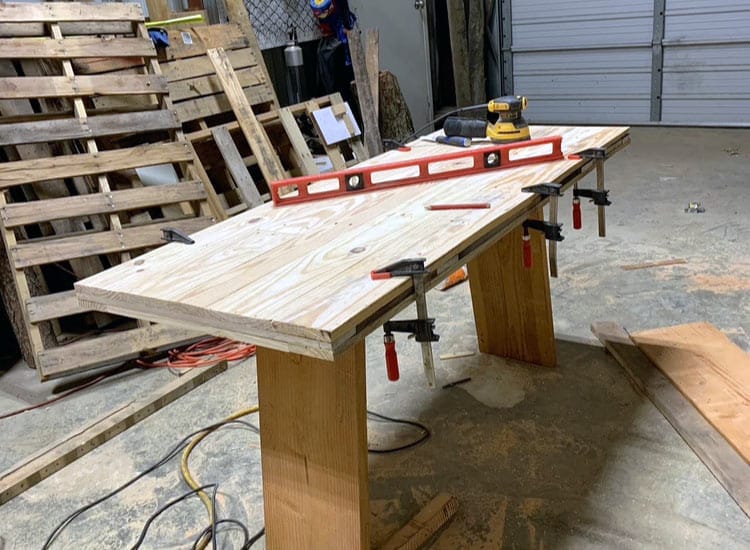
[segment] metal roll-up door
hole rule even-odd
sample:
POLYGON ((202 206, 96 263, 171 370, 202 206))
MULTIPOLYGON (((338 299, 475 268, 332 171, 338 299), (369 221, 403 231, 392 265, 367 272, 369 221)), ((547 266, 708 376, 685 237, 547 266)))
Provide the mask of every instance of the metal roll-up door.
POLYGON ((750 124, 750 1, 746 0, 666 0, 663 48, 663 75, 661 105, 661 119, 666 122, 689 124, 750 124))
POLYGON ((527 96, 529 100, 528 119, 532 122, 563 123, 628 123, 647 122, 651 119, 652 61, 652 40, 654 28, 654 0, 633 0, 626 2, 607 0, 596 2, 575 0, 552 2, 541 0, 502 0, 502 36, 504 91, 527 96))

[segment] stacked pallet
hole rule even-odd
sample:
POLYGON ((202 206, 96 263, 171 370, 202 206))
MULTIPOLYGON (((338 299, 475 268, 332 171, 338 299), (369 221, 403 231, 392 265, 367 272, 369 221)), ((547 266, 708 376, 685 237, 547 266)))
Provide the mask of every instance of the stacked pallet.
POLYGON ((44 380, 135 357, 144 351, 165 348, 199 336, 185 330, 87 311, 79 305, 72 290, 74 282, 162 244, 165 228, 193 233, 226 216, 189 140, 185 138, 168 96, 168 81, 161 73, 139 4, 97 4, 52 2, 40 4, 0 3, 0 142, 4 162, 0 166, 0 229, 3 245, 0 255, 0 282, 7 309, 14 311, 14 328, 28 363, 36 367, 44 380), (111 62, 130 67, 127 72, 111 73, 111 62), (124 100, 120 104, 103 101, 114 96, 124 100), (87 66, 86 75, 77 70, 87 66), (106 71, 93 70, 98 64, 106 71))

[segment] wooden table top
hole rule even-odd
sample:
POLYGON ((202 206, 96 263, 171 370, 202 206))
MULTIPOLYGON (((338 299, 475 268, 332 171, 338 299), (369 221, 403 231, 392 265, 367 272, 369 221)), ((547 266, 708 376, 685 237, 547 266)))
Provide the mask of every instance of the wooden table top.
MULTIPOLYGON (((439 270, 488 233, 539 206, 540 198, 520 191, 522 187, 542 182, 562 182, 588 161, 563 160, 381 191, 281 207, 265 204, 192 235, 195 245, 172 243, 75 284, 79 299, 85 307, 183 326, 280 350, 328 359, 378 326, 381 322, 407 303, 412 291, 411 278, 371 281, 369 272, 403 258, 426 257, 428 269, 439 270), (481 210, 426 211, 427 204, 489 202, 493 207, 481 210)), ((565 154, 593 147, 612 147, 628 138, 628 127, 535 127, 531 127, 533 138, 562 134, 565 154)), ((458 151, 453 147, 418 140, 409 152, 392 151, 363 163, 370 165, 458 151)))

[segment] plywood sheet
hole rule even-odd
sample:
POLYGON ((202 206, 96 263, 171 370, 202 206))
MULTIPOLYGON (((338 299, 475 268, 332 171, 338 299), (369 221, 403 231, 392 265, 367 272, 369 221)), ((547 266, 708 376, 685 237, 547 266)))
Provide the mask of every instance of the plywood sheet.
MULTIPOLYGON (((561 181, 574 176, 587 164, 581 160, 563 160, 373 193, 355 194, 341 198, 283 207, 263 205, 194 235, 195 246, 170 245, 123 265, 80 282, 77 287, 80 299, 92 307, 115 312, 128 312, 156 320, 166 320, 282 350, 330 358, 334 348, 362 333, 381 311, 412 290, 410 279, 371 281, 370 271, 406 257, 426 257, 429 268, 438 269, 487 235, 539 206, 539 198, 521 191, 521 187, 545 181, 561 181), (491 209, 429 212, 423 207, 435 203, 490 202, 491 209), (184 265, 194 266, 185 272, 184 265)), ((563 135, 563 151, 570 153, 592 147, 609 147, 627 140, 628 127, 533 127, 533 136, 563 135)), ((419 140, 408 152, 392 151, 362 164, 378 164, 454 152, 455 148, 419 140)))
POLYGON ((635 333, 632 338, 638 346, 693 404, 714 427, 730 442, 746 461, 750 464, 750 356, 737 346, 715 327, 707 322, 690 324, 635 333))

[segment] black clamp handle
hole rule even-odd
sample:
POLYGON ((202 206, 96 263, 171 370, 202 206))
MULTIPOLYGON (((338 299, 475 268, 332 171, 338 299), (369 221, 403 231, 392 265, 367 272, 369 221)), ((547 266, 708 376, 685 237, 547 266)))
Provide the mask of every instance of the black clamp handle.
POLYGON ((608 198, 609 194, 609 190, 583 189, 574 188, 573 192, 574 198, 585 197, 590 198, 593 203, 598 206, 608 206, 612 204, 608 198))
POLYGON ((195 244, 195 241, 191 238, 183 231, 177 228, 167 227, 161 229, 162 233, 162 240, 169 242, 176 242, 190 245, 195 244))
POLYGON ((562 223, 552 223, 540 220, 532 220, 523 221, 524 234, 528 234, 528 230, 531 229, 542 232, 547 240, 559 242, 563 241, 564 237, 562 234, 562 223))

